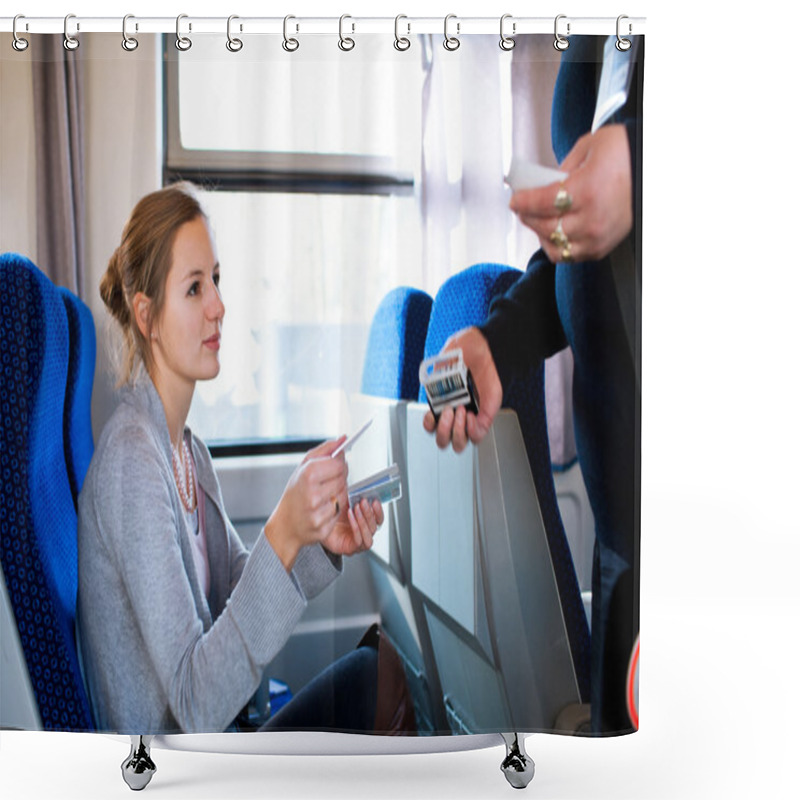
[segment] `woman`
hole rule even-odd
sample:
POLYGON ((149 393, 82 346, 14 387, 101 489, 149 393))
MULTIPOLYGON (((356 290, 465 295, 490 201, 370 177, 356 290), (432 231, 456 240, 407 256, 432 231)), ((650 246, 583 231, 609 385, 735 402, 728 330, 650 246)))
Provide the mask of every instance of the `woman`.
MULTIPOLYGON (((79 574, 78 629, 83 664, 97 728, 133 734, 225 731, 260 684, 263 670, 285 644, 309 600, 341 573, 341 557, 368 549, 384 517, 379 502, 348 508, 345 457, 330 457, 342 439, 326 442, 308 453, 292 477, 251 552, 247 553, 228 519, 207 448, 185 425, 196 383, 218 375, 224 307, 218 288, 220 271, 208 221, 189 185, 175 185, 146 196, 136 205, 100 286, 101 297, 124 333, 123 397, 100 438, 79 499, 79 574)), ((359 648, 310 685, 298 707, 317 709, 318 720, 303 716, 302 725, 371 730, 374 715, 377 656, 372 648, 359 648)), ((282 711, 283 726, 292 726, 292 700, 282 711)))

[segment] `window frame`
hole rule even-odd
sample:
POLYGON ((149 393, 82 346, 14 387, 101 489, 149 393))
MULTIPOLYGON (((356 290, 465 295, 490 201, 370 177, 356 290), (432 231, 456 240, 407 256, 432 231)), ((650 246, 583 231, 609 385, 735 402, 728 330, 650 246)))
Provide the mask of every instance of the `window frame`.
POLYGON ((285 152, 188 149, 183 147, 180 135, 179 82, 179 53, 172 53, 168 45, 168 35, 162 37, 163 57, 163 109, 162 174, 163 186, 182 180, 189 180, 201 186, 211 186, 227 191, 324 194, 411 195, 415 190, 414 174, 396 169, 393 158, 350 154, 324 154, 304 152, 285 152))

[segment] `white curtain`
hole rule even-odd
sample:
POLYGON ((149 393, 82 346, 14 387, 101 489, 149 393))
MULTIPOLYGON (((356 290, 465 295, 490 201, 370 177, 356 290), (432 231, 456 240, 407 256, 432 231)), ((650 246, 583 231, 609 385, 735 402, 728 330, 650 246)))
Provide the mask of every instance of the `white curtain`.
MULTIPOLYGON (((512 154, 548 166, 557 166, 550 138, 550 109, 559 60, 548 37, 521 37, 511 53, 500 50, 495 36, 475 36, 455 52, 445 51, 438 37, 424 37, 424 74, 422 121, 421 213, 423 222, 423 282, 432 294, 449 276, 478 262, 504 263, 524 269, 529 257, 539 247, 538 238, 507 209, 511 191, 502 181, 512 154)), ((549 439, 553 464, 568 465, 576 456, 572 418, 572 357, 568 349, 545 362, 549 439)))
POLYGON ((456 51, 450 52, 442 48, 440 37, 423 37, 424 63, 421 214, 423 221, 424 284, 437 288, 452 274, 481 261, 508 263, 507 240, 513 221, 507 209, 509 194, 503 182, 504 167, 503 98, 501 91, 501 54, 495 37, 477 36, 456 51))

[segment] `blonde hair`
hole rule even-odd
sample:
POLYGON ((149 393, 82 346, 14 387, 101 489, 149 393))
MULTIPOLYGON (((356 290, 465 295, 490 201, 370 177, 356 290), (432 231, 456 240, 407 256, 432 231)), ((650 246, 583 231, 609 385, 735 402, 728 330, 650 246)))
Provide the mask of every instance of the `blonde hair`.
POLYGON ((163 308, 167 275, 172 263, 172 248, 177 231, 182 225, 199 217, 206 217, 192 184, 183 181, 144 196, 135 206, 123 230, 121 241, 111 258, 100 284, 100 296, 121 329, 123 340, 119 369, 119 384, 130 382, 139 361, 149 370, 152 363, 150 333, 163 308), (146 335, 138 328, 133 310, 133 299, 139 291, 151 300, 146 335))

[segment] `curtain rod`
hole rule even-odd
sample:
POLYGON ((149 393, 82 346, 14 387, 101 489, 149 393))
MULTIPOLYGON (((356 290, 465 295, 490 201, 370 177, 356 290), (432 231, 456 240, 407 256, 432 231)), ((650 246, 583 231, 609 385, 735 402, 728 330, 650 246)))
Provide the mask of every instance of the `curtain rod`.
MULTIPOLYGON (((571 17, 565 14, 554 17, 515 17, 508 15, 493 17, 461 17, 449 15, 446 22, 444 17, 358 17, 346 15, 341 17, 231 17, 231 30, 238 34, 282 34, 287 30, 293 34, 320 34, 399 33, 404 36, 421 33, 459 35, 499 33, 507 35, 559 32, 562 36, 577 35, 610 35, 616 33, 623 36, 644 34, 645 17, 571 17)), ((88 33, 123 33, 123 17, 40 17, 19 15, 16 19, 12 17, 0 17, 0 32, 23 34, 54 34, 67 32, 72 36, 88 33)), ((182 35, 228 33, 229 17, 202 17, 183 15, 178 19, 170 17, 137 17, 129 14, 125 23, 126 34, 143 33, 176 33, 179 26, 182 35)))

